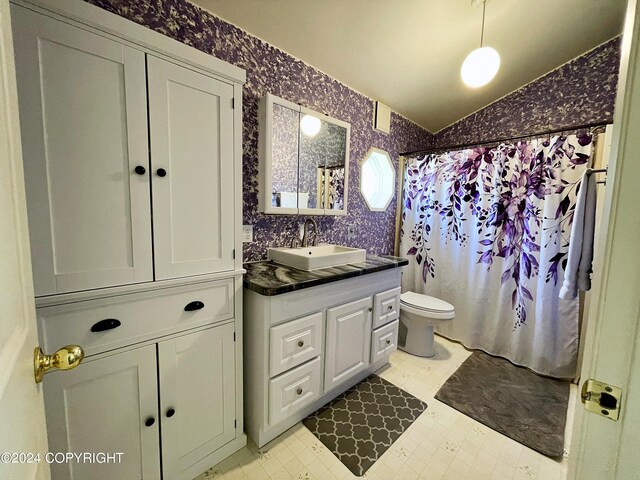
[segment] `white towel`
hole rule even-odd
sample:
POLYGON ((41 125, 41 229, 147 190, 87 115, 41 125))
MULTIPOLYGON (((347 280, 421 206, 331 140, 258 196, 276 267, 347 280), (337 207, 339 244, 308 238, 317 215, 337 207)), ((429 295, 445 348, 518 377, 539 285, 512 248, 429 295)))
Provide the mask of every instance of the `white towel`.
POLYGON ((309 193, 299 193, 298 200, 298 208, 308 208, 309 197, 309 193))
POLYGON ((563 299, 572 299, 577 297, 578 290, 587 291, 591 289, 591 279, 593 256, 593 250, 595 234, 595 222, 597 187, 595 175, 585 173, 581 182, 580 190, 578 193, 571 232, 569 249, 563 284, 559 296, 563 299))
POLYGON ((280 202, 279 206, 286 208, 308 208, 309 193, 285 192, 277 192, 280 202))
POLYGON ((279 192, 280 200, 280 207, 289 208, 298 208, 297 201, 297 196, 296 192, 279 192))

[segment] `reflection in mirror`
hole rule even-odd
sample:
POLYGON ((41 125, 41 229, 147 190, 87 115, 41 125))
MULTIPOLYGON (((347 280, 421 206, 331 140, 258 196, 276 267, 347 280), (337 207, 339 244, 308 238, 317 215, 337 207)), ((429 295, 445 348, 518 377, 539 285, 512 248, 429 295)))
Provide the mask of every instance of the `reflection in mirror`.
POLYGON ((272 197, 271 202, 273 207, 298 208, 297 189, 298 158, 299 142, 298 134, 299 126, 299 112, 274 103, 273 107, 272 152, 272 197))
POLYGON ((368 206, 371 211, 385 211, 394 196, 395 186, 395 171, 388 153, 382 150, 371 148, 361 166, 360 190, 368 206))
POLYGON ((341 210, 344 208, 344 194, 345 166, 337 166, 331 167, 319 166, 317 172, 318 182, 318 197, 319 195, 318 205, 324 205, 324 209, 341 210))
POLYGON ((347 132, 346 128, 326 121, 309 114, 304 114, 301 120, 300 124, 299 185, 299 193, 308 195, 308 208, 339 210, 344 209, 344 187, 347 132))

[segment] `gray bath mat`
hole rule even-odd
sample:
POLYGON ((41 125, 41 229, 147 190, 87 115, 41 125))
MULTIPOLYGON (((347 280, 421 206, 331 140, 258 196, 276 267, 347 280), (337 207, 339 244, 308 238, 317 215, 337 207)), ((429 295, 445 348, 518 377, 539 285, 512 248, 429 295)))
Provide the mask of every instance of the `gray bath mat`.
POLYGON ((476 350, 445 383, 438 392, 435 398, 494 430, 507 436, 520 443, 549 457, 558 457, 563 455, 565 426, 569 396, 569 383, 540 376, 525 368, 516 366, 504 359, 496 358, 476 350))
POLYGON ((303 423, 354 475, 362 476, 387 449, 394 443, 419 415, 426 410, 427 404, 376 375, 371 375, 305 419, 303 423))

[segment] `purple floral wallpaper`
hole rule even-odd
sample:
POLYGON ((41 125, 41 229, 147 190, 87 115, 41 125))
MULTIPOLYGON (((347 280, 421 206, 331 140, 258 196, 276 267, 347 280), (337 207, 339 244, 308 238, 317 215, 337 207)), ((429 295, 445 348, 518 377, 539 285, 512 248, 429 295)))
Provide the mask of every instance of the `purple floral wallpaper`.
POLYGON ((320 231, 320 241, 360 247, 374 254, 392 254, 394 249, 396 198, 385 212, 370 212, 359 192, 359 163, 370 148, 375 147, 388 151, 396 166, 399 152, 429 148, 433 134, 401 116, 392 112, 391 132, 388 136, 372 131, 373 101, 352 90, 343 84, 299 60, 184 0, 86 0, 91 3, 243 68, 248 72, 243 94, 243 223, 254 225, 254 242, 245 244, 244 261, 265 259, 267 246, 283 246, 287 239, 297 232, 305 217, 264 215, 257 212, 258 116, 258 101, 267 92, 347 122, 351 124, 348 200, 348 215, 343 217, 317 217, 320 231), (355 226, 355 235, 348 236, 348 225, 355 226))
POLYGON ((620 36, 607 42, 467 117, 436 133, 435 143, 440 146, 464 144, 479 141, 520 135, 567 126, 612 121, 613 116, 620 60, 620 36))

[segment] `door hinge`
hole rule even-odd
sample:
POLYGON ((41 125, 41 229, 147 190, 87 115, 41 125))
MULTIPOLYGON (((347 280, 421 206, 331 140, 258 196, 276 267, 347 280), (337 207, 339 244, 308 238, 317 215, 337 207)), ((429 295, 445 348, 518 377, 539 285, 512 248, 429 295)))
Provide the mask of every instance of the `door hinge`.
POLYGON ((587 411, 606 417, 612 420, 617 421, 619 417, 621 406, 622 390, 618 388, 593 379, 589 379, 583 383, 581 394, 581 399, 584 404, 587 411))
POLYGON ((236 251, 234 248, 232 251, 232 258, 235 259, 236 257, 236 251))
POLYGON ((234 109, 235 109, 235 98, 232 98, 231 101, 231 108, 234 109))
POLYGON ((234 330, 233 337, 234 343, 236 340, 236 333, 234 330))
POLYGON ((234 420, 234 429, 238 428, 237 427, 237 420, 234 420))

